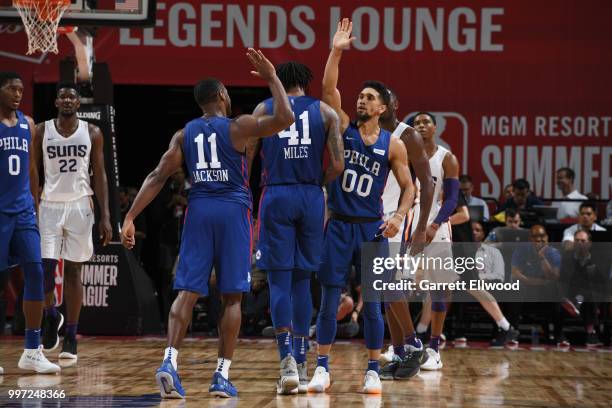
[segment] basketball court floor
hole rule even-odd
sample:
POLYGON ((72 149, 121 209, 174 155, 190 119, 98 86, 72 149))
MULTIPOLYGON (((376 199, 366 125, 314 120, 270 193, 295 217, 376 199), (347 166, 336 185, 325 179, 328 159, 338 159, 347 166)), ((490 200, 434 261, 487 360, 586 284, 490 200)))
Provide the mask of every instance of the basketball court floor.
MULTIPOLYGON (((239 397, 231 400, 210 398, 207 391, 212 371, 216 363, 216 339, 188 338, 180 349, 179 372, 187 394, 186 400, 161 400, 154 379, 154 374, 162 359, 165 340, 157 337, 83 337, 79 343, 79 361, 73 366, 63 366, 60 375, 33 375, 16 368, 21 353, 22 339, 16 337, 0 342, 0 361, 6 372, 0 378, 0 407, 73 407, 96 406, 150 407, 154 406, 175 407, 322 407, 499 407, 610 407, 612 403, 612 349, 597 350, 573 349, 565 352, 543 348, 536 351, 525 346, 515 350, 491 350, 476 342, 463 349, 447 347, 442 353, 444 368, 439 372, 423 372, 408 381, 384 382, 383 396, 366 396, 360 392, 366 354, 360 342, 341 342, 334 345, 331 361, 332 385, 328 393, 320 395, 276 396, 275 385, 278 373, 278 357, 275 344, 270 339, 240 340, 230 371, 230 377, 238 389, 239 397), (10 390, 63 390, 66 398, 50 400, 8 397, 10 390)), ((312 351, 308 357, 311 363, 316 359, 312 351)))

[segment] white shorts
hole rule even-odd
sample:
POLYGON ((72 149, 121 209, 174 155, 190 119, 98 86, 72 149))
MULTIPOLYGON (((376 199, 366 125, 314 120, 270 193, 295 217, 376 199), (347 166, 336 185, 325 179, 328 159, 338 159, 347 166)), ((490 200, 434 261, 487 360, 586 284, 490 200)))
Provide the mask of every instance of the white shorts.
POLYGON ((41 252, 42 258, 57 259, 62 259, 74 262, 84 262, 90 259, 93 253, 92 229, 94 222, 93 202, 88 195, 77 200, 66 202, 54 202, 42 200, 39 207, 39 224, 41 239, 41 252))
MULTIPOLYGON (((415 279, 417 282, 421 280, 427 280, 431 282, 442 283, 444 282, 449 283, 458 280, 459 276, 452 267, 449 267, 450 263, 453 258, 452 245, 452 229, 449 221, 440 225, 431 243, 425 247, 423 254, 424 258, 430 260, 422 265, 417 269, 415 279)), ((419 206, 415 206, 409 215, 410 219, 409 227, 412 235, 416 227, 419 218, 419 206)), ((402 276, 406 277, 405 270, 402 276)))

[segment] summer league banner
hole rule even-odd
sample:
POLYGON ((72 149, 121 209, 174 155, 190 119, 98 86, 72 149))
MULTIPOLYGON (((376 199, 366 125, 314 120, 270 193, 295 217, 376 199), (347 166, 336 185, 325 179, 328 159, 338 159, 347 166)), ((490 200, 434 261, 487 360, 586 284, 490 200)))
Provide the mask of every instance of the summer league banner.
MULTIPOLYGON (((363 80, 379 79, 393 88, 399 97, 401 117, 424 109, 435 113, 438 119, 437 142, 452 149, 460 161, 461 172, 473 175, 476 195, 499 198, 504 186, 517 178, 526 177, 539 197, 561 197, 554 183, 554 170, 569 165, 576 173, 575 188, 584 193, 595 193, 602 199, 612 199, 612 80, 612 54, 610 50, 612 2, 605 0, 547 0, 539 1, 459 0, 373 1, 245 1, 158 1, 155 28, 100 28, 94 41, 96 61, 108 63, 115 84, 192 85, 205 76, 217 77, 230 87, 265 86, 262 81, 252 76, 245 55, 245 47, 259 48, 275 63, 294 59, 309 65, 315 76, 310 92, 314 96, 320 96, 322 74, 338 19, 349 16, 353 22, 354 45, 341 58, 339 87, 350 115, 363 80)), ((0 25, 0 66, 20 72, 26 78, 25 112, 32 111, 32 82, 52 82, 58 79, 57 61, 74 52, 67 38, 59 38, 60 55, 25 55, 26 37, 21 26, 0 25)))
POLYGON ((81 271, 81 276, 83 287, 83 304, 79 326, 79 333, 91 335, 140 335, 148 333, 156 333, 160 332, 158 307, 151 282, 131 252, 119 244, 110 244, 105 247, 95 246, 95 252, 91 259, 83 264, 81 271))
POLYGON ((430 243, 422 253, 411 256, 409 249, 400 248, 400 243, 385 243, 369 242, 362 245, 361 267, 357 272, 361 278, 361 292, 365 301, 414 301, 423 299, 432 291, 445 292, 448 300, 455 302, 477 302, 475 295, 483 294, 492 301, 505 302, 545 302, 556 303, 567 301, 577 306, 586 302, 608 302, 612 300, 612 243, 604 242, 575 243, 570 250, 566 244, 556 243, 510 242, 491 244, 469 243, 430 243))

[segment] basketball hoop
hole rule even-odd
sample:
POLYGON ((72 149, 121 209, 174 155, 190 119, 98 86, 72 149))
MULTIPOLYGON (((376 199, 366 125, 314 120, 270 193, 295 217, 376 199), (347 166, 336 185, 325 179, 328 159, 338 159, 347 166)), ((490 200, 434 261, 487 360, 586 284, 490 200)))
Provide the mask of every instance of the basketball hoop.
POLYGON ((60 19, 65 11, 71 5, 71 0, 13 0, 13 5, 18 11, 25 27, 28 39, 28 48, 27 55, 32 54, 36 51, 58 53, 57 42, 57 31, 60 19))
POLYGON ((74 26, 59 26, 57 30, 57 33, 61 35, 66 35, 74 32, 78 30, 78 27, 74 26))

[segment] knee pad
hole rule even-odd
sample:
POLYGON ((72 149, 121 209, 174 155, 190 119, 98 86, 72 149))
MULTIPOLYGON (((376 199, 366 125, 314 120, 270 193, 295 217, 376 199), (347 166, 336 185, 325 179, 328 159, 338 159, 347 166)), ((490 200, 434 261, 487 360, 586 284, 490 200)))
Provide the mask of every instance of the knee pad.
POLYGON ((55 272, 58 262, 57 260, 44 258, 42 260, 42 265, 44 277, 44 293, 47 294, 53 291, 55 286, 55 272))
POLYGON ((44 301, 43 271, 41 263, 27 263, 22 266, 24 273, 24 292, 23 299, 26 301, 44 301))

